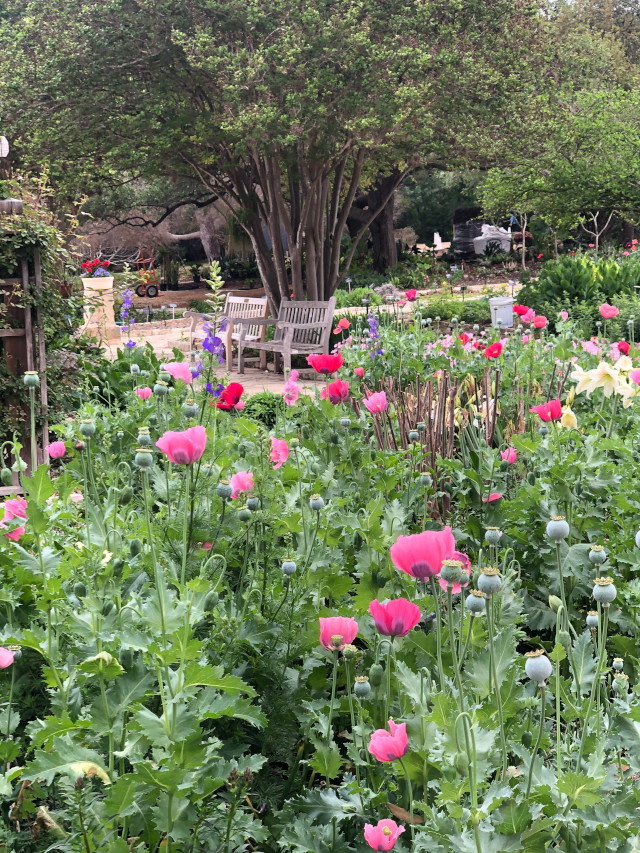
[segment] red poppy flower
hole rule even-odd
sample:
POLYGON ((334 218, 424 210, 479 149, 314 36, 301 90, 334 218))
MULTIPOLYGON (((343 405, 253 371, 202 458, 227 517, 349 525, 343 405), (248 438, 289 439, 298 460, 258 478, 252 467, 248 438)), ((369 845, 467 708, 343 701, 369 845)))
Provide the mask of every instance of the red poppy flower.
POLYGON ((545 403, 532 407, 529 411, 538 415, 542 421, 547 422, 560 420, 562 416, 562 407, 559 397, 546 403, 545 403))
POLYGON ((107 260, 106 260, 102 262, 103 267, 107 268, 110 266, 110 262, 107 260))
POLYGON ((503 346, 501 342, 495 342, 486 348, 484 352, 484 356, 489 359, 496 358, 500 356, 502 352, 503 346))
POLYGON ((217 404, 217 408, 225 411, 229 411, 240 402, 240 399, 244 390, 243 386, 240 383, 232 382, 221 392, 219 400, 217 404))
POLYGON ((543 253, 539 253, 541 254, 538 254, 537 259, 540 259, 544 257, 543 253))
POLYGON ((458 336, 458 337, 461 342, 462 342, 463 346, 469 343, 471 339, 469 335, 467 333, 463 333, 458 336))
POLYGON ((330 354, 315 354, 307 357, 308 364, 318 373, 324 375, 332 374, 341 368, 343 364, 343 357, 339 354, 334 355, 330 354))
POLYGON ((329 384, 320 394, 322 399, 328 399, 334 406, 347 401, 349 393, 349 383, 339 379, 329 384))
POLYGON ((473 348, 477 350, 485 350, 487 345, 480 341, 475 341, 473 344, 473 348))
POLYGON ((623 355, 628 355, 630 348, 630 344, 625 341, 621 341, 617 343, 617 348, 619 352, 623 355))
POLYGON ((521 305, 516 303, 513 307, 513 311, 516 315, 520 316, 524 316, 528 311, 529 310, 527 306, 521 305))

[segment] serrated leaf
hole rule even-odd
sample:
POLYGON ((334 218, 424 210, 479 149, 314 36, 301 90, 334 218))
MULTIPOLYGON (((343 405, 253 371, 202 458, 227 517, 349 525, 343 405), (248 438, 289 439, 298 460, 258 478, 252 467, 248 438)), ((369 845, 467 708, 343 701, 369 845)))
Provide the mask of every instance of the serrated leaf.
POLYGON ((60 737, 69 732, 90 727, 90 722, 87 720, 79 720, 73 721, 66 713, 59 717, 49 716, 41 720, 34 721, 27 728, 33 746, 40 747, 46 744, 50 745, 56 737, 60 737))
POLYGON ((603 778, 594 778, 581 774, 570 772, 563 775, 558 781, 557 786, 559 792, 565 794, 568 798, 571 804, 581 808, 592 806, 599 802, 602 798, 599 792, 603 778))
POLYGON ((250 696, 256 696, 256 691, 239 677, 231 675, 224 675, 223 666, 201 666, 193 660, 187 667, 185 671, 184 688, 196 686, 209 686, 226 693, 235 694, 244 693, 250 696))
POLYGON ((573 647, 573 662, 575 669, 574 675, 579 689, 579 694, 584 695, 590 691, 592 686, 596 667, 596 663, 591 635, 589 631, 584 631, 575 641, 573 647))
POLYGON ((26 494, 34 501, 36 505, 42 508, 46 505, 46 500, 54 494, 56 489, 49 476, 49 470, 47 465, 40 465, 33 476, 30 478, 24 477, 22 481, 26 494))
POLYGON ((362 803, 360 798, 354 795, 348 797, 344 799, 338 797, 334 789, 330 788, 326 790, 311 789, 302 797, 289 801, 294 808, 296 814, 303 813, 307 815, 311 821, 319 820, 327 824, 335 819, 338 823, 353 816, 362 814, 362 803))
POLYGON ((101 779, 105 785, 110 783, 108 775, 101 756, 96 752, 77 745, 71 740, 71 736, 67 734, 62 737, 54 739, 53 748, 50 752, 36 750, 34 759, 27 764, 23 777, 30 780, 43 779, 45 783, 51 784, 56 775, 65 775, 74 780, 84 775, 90 776, 94 775, 101 779))
POLYGON ((549 659, 555 663, 560 663, 568 656, 564 648, 560 643, 556 643, 551 653, 548 655, 549 659))
POLYGON ((502 805, 496 814, 496 819, 499 818, 500 822, 495 823, 496 829, 507 835, 515 835, 527 828, 531 820, 532 815, 527 804, 523 802, 517 802, 513 799, 502 805))
POLYGON ((258 728, 264 728, 267 722, 267 718, 259 708, 251 704, 250 700, 239 696, 221 695, 207 689, 198 698, 198 716, 202 719, 218 719, 225 716, 245 721, 258 728))
POLYGON ((342 763, 341 757, 337 745, 333 741, 328 744, 322 742, 314 738, 314 744, 316 752, 313 758, 309 760, 310 766, 322 777, 330 780, 336 777, 341 769, 342 763))

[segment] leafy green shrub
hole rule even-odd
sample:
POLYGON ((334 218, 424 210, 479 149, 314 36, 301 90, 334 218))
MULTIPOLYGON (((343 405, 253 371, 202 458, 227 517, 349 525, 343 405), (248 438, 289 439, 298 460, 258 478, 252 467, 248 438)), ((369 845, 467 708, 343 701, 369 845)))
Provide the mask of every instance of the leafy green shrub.
POLYGON ((367 287, 359 287, 349 292, 342 290, 337 290, 335 294, 336 298, 336 308, 355 307, 362 306, 362 302, 363 298, 368 297, 370 301, 370 305, 376 306, 382 304, 382 300, 380 296, 372 291, 367 287))
POLYGON ((438 316, 445 320, 449 320, 456 316, 462 323, 473 324, 483 324, 490 323, 491 318, 488 300, 484 299, 462 301, 445 297, 436 297, 428 302, 423 309, 423 314, 433 317, 438 316))
POLYGON ((264 391, 253 395, 247 400, 243 412, 243 416, 248 417, 261 423, 268 429, 275 427, 277 415, 284 412, 285 404, 282 395, 276 394, 268 391, 264 391))
POLYGON ((193 298, 195 299, 190 300, 188 304, 187 310, 196 312, 201 313, 209 313, 213 310, 209 300, 197 298, 193 298))

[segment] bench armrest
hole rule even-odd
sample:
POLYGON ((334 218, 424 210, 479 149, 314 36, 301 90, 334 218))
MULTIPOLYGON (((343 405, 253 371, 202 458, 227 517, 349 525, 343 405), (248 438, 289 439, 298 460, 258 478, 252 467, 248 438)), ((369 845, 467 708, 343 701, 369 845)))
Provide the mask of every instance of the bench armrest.
POLYGON ((277 322, 276 318, 265 318, 261 316, 259 317, 245 317, 239 318, 230 317, 229 321, 236 325, 246 326, 253 325, 265 325, 276 324, 277 322))

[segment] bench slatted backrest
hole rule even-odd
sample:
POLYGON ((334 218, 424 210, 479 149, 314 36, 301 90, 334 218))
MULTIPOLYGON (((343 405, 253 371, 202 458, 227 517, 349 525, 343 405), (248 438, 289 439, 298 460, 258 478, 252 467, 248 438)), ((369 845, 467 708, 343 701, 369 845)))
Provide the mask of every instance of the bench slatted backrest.
MULTIPOLYGON (((327 351, 335 307, 335 296, 327 302, 299 301, 282 300, 278 316, 278 323, 307 324, 314 324, 315 328, 294 330, 292 342, 295 350, 296 345, 315 348, 322 351, 327 351)), ((274 340, 281 340, 284 335, 283 328, 277 328, 274 340)))
MULTIPOLYGON (((268 316, 268 310, 266 298, 234 296, 229 294, 227 298, 223 315, 232 320, 237 318, 258 317, 262 318, 268 316)), ((247 327, 247 335, 255 338, 259 338, 264 330, 264 326, 256 325, 251 325, 247 327)), ((239 335, 239 327, 237 331, 239 335)))

